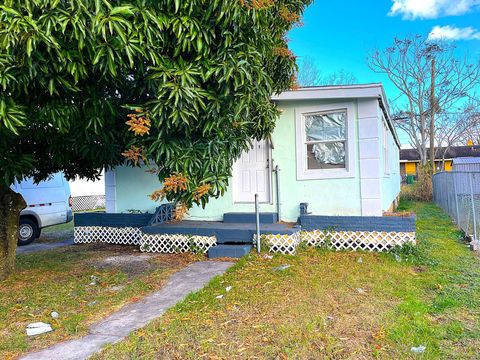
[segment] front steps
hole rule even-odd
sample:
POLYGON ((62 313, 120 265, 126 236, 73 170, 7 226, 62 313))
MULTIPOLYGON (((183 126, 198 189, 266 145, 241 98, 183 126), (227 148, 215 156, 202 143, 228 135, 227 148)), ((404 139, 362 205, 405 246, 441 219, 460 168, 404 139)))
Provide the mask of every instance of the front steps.
MULTIPOLYGON (((209 237, 215 237, 216 243, 217 244, 208 249, 208 258, 228 257, 239 258, 249 253, 253 246, 253 239, 256 232, 256 217, 255 213, 224 213, 224 221, 195 221, 187 220, 176 223, 163 223, 145 227, 141 230, 147 234, 182 234, 194 236, 209 237)), ((285 224, 278 223, 278 213, 260 213, 260 230, 262 234, 269 234, 290 235, 294 233, 298 230, 285 224)))
POLYGON ((236 258, 240 258, 246 255, 250 252, 252 248, 251 244, 222 244, 211 247, 208 251, 208 258, 221 258, 225 257, 236 258))

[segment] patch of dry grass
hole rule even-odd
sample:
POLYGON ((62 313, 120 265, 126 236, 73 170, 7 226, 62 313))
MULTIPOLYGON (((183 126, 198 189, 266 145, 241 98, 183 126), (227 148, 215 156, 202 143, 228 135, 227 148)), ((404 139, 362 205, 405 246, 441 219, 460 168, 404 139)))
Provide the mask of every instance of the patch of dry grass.
POLYGON ((190 262, 195 261, 195 257, 184 255, 147 255, 148 259, 132 247, 100 245, 79 245, 46 252, 18 255, 16 274, 0 284, 0 358, 5 359, 14 358, 22 353, 42 348, 60 341, 85 334, 90 324, 99 320, 127 303, 139 300, 145 295, 161 287, 172 273, 184 267, 190 262), (24 331, 28 323, 42 321, 51 324, 55 331, 29 338, 24 331), (53 310, 60 314, 59 319, 53 319, 50 314, 53 310), (90 285, 92 275, 98 279, 96 285, 90 285), (138 256, 142 257, 142 262, 137 261, 138 256))

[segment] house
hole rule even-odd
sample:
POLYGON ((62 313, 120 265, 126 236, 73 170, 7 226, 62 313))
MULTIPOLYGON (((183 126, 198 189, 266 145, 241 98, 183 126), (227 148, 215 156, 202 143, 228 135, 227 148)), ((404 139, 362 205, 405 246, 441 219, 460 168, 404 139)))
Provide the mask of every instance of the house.
MULTIPOLYGON (((189 219, 219 221, 226 212, 253 212, 254 195, 258 192, 262 211, 279 213, 281 221, 296 222, 300 214, 299 203, 309 203, 308 211, 318 215, 380 216, 383 212, 392 210, 400 190, 399 153, 399 142, 387 109, 383 88, 380 84, 304 88, 285 92, 273 98, 282 112, 270 141, 254 141, 250 152, 244 154, 234 166, 230 189, 221 199, 211 199, 206 208, 196 207, 189 211, 189 219)), ((124 213, 130 210, 153 212, 158 205, 146 196, 161 187, 156 176, 138 168, 117 167, 106 175, 106 192, 107 212, 124 213)))
MULTIPOLYGON (((251 149, 235 163, 228 191, 220 199, 211 199, 205 208, 195 207, 190 210, 186 219, 179 224, 163 223, 160 219, 172 209, 151 201, 147 195, 161 187, 157 177, 141 168, 121 166, 107 172, 105 177, 106 195, 106 209, 117 226, 120 221, 125 225, 130 221, 145 221, 145 215, 137 213, 157 213, 148 226, 142 227, 143 250, 157 249, 172 239, 180 240, 176 246, 184 246, 185 236, 198 236, 200 247, 210 248, 213 242, 251 244, 255 228, 254 200, 257 193, 260 203, 262 234, 276 235, 284 245, 272 245, 274 250, 292 253, 300 241, 299 229, 311 229, 310 244, 325 241, 325 233, 314 232, 335 228, 334 236, 340 240, 338 248, 382 250, 392 245, 389 239, 395 238, 400 243, 414 239, 411 219, 398 219, 381 215, 394 209, 400 192, 399 141, 389 114, 384 90, 381 84, 360 85, 311 87, 284 92, 272 98, 282 111, 270 140, 253 141, 251 149), (370 245, 364 242, 365 232, 380 234, 370 245), (354 233, 347 242, 341 239, 348 233, 354 233), (397 233, 408 235, 397 237, 397 233)), ((102 221, 90 214, 80 220, 79 226, 97 225, 108 226, 107 213, 102 221)), ((82 233, 80 241, 88 241, 89 236, 82 233)))
MULTIPOLYGON (((463 158, 480 157, 480 145, 470 145, 468 146, 457 146, 436 148, 435 151, 436 156, 435 163, 435 167, 437 171, 452 171, 453 167, 453 160, 457 158, 463 158)), ((420 155, 416 149, 400 149, 400 170, 403 180, 406 175, 416 175, 418 166, 420 163, 420 155)), ((429 153, 429 149, 427 149, 427 153, 429 153)))

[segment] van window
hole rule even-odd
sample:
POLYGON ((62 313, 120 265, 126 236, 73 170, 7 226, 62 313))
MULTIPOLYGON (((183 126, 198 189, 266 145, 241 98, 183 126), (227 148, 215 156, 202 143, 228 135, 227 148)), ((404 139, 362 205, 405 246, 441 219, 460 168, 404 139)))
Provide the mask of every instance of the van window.
POLYGON ((48 179, 39 183, 40 184, 35 184, 33 179, 31 178, 26 179, 21 182, 21 188, 24 189, 45 188, 52 188, 63 187, 63 174, 61 173, 57 173, 53 175, 48 179))

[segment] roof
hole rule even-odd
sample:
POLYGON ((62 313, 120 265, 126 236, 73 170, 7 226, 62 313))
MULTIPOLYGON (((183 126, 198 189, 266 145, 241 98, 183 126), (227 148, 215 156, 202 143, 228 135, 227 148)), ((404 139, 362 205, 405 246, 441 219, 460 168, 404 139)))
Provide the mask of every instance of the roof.
MULTIPOLYGON (((436 160, 447 159, 466 158, 476 157, 480 157, 480 145, 475 145, 473 146, 456 146, 448 148, 444 147, 436 148, 436 160)), ((420 155, 416 149, 400 149, 400 161, 420 161, 420 155)), ((427 149, 427 154, 429 153, 429 149, 427 149)))
POLYGON ((272 96, 272 100, 277 101, 300 100, 329 99, 338 99, 371 98, 379 99, 378 100, 396 144, 400 148, 401 145, 392 120, 390 116, 387 100, 383 86, 381 83, 369 83, 367 84, 341 85, 323 86, 303 87, 293 90, 289 90, 272 96))
POLYGON ((376 98, 384 96, 383 85, 380 83, 372 83, 370 84, 340 85, 324 86, 303 87, 293 90, 285 91, 277 95, 272 95, 272 100, 298 100, 340 98, 369 98, 373 97, 376 98))
POLYGON ((458 164, 480 164, 480 157, 459 157, 461 158, 457 158, 453 159, 453 164, 457 165, 458 164))

